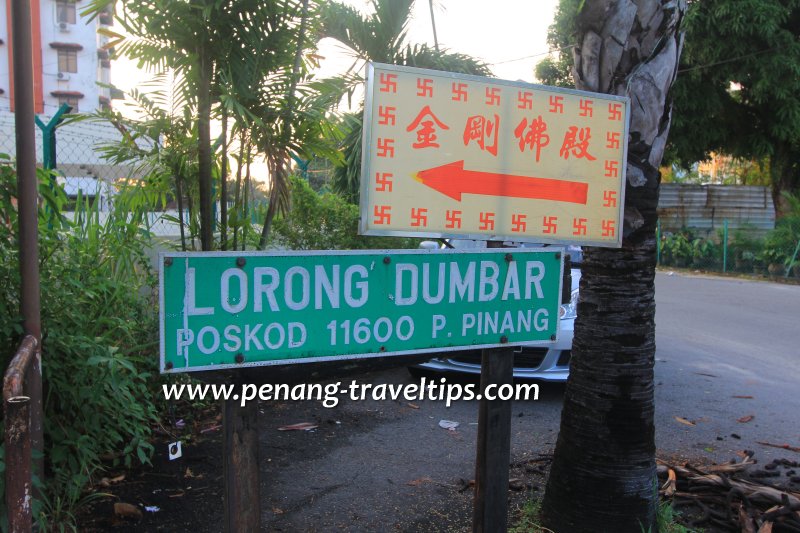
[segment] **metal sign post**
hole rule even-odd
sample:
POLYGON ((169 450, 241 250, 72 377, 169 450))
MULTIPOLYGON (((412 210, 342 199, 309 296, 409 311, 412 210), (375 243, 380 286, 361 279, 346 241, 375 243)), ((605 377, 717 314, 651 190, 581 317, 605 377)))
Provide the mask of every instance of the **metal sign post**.
MULTIPOLYGON (((360 233, 370 235, 449 237, 488 240, 489 247, 501 247, 501 240, 620 247, 624 200, 629 103, 628 98, 391 65, 372 64, 368 65, 362 153, 360 233)), ((473 531, 506 531, 511 401, 487 401, 484 393, 480 399, 473 531)), ((485 349, 482 356, 481 389, 513 382, 513 352, 506 348, 485 349)))
MULTIPOLYGON (((479 402, 474 504, 473 517, 473 532, 480 533, 507 530, 507 492, 509 481, 511 422, 511 413, 512 401, 496 399, 492 402, 486 398, 486 389, 491 385, 500 386, 513 383, 513 369, 514 353, 512 348, 502 347, 490 349, 484 349, 482 355, 480 381, 481 398, 479 402)), ((486 245, 491 248, 502 248, 502 242, 490 241, 486 245)))

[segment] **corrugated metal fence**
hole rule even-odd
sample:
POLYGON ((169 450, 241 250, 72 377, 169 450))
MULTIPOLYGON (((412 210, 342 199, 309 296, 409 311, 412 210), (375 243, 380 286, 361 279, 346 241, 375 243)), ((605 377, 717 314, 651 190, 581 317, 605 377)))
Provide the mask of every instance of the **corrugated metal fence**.
POLYGON ((698 236, 711 238, 722 228, 726 219, 730 229, 750 229, 756 234, 762 235, 774 228, 775 212, 769 187, 757 186, 690 185, 668 183, 662 185, 659 204, 659 215, 663 232, 677 232, 683 229, 691 229, 698 236))

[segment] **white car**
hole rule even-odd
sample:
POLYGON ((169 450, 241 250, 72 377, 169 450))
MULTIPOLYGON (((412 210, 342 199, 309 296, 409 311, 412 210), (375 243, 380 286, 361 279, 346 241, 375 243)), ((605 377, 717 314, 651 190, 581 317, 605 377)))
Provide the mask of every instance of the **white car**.
MULTIPOLYGON (((515 347, 514 370, 514 377, 547 381, 565 382, 568 378, 575 318, 577 314, 578 292, 582 254, 581 249, 575 246, 566 246, 566 252, 572 261, 572 286, 570 302, 559 306, 559 331, 558 340, 555 344, 547 346, 535 345, 515 347)), ((443 356, 409 368, 410 372, 414 375, 431 372, 448 372, 480 374, 481 368, 481 349, 447 352, 443 356)), ((445 246, 460 249, 486 248, 485 241, 460 240, 452 239, 443 244, 433 241, 423 241, 420 248, 433 249, 445 246)), ((517 243, 518 247, 537 247, 548 246, 539 244, 517 243)))

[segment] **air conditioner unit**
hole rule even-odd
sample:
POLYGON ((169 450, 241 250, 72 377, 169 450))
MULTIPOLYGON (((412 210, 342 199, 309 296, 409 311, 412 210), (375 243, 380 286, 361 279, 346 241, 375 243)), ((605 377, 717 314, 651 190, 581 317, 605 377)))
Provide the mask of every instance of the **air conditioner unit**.
POLYGON ((58 72, 57 75, 57 79, 60 81, 67 81, 70 79, 70 75, 67 73, 62 72, 58 72))
POLYGON ((66 22, 60 22, 59 25, 59 30, 62 32, 67 33, 71 31, 71 27, 72 25, 66 22))

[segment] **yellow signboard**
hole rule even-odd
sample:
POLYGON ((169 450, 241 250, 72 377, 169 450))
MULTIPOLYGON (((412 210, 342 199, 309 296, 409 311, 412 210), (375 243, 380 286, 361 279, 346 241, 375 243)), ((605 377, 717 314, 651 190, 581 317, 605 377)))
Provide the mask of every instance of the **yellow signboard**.
POLYGON ((362 234, 473 238, 552 243, 571 243, 620 247, 629 108, 628 98, 391 65, 369 64, 368 69, 363 143, 360 230, 362 234))

